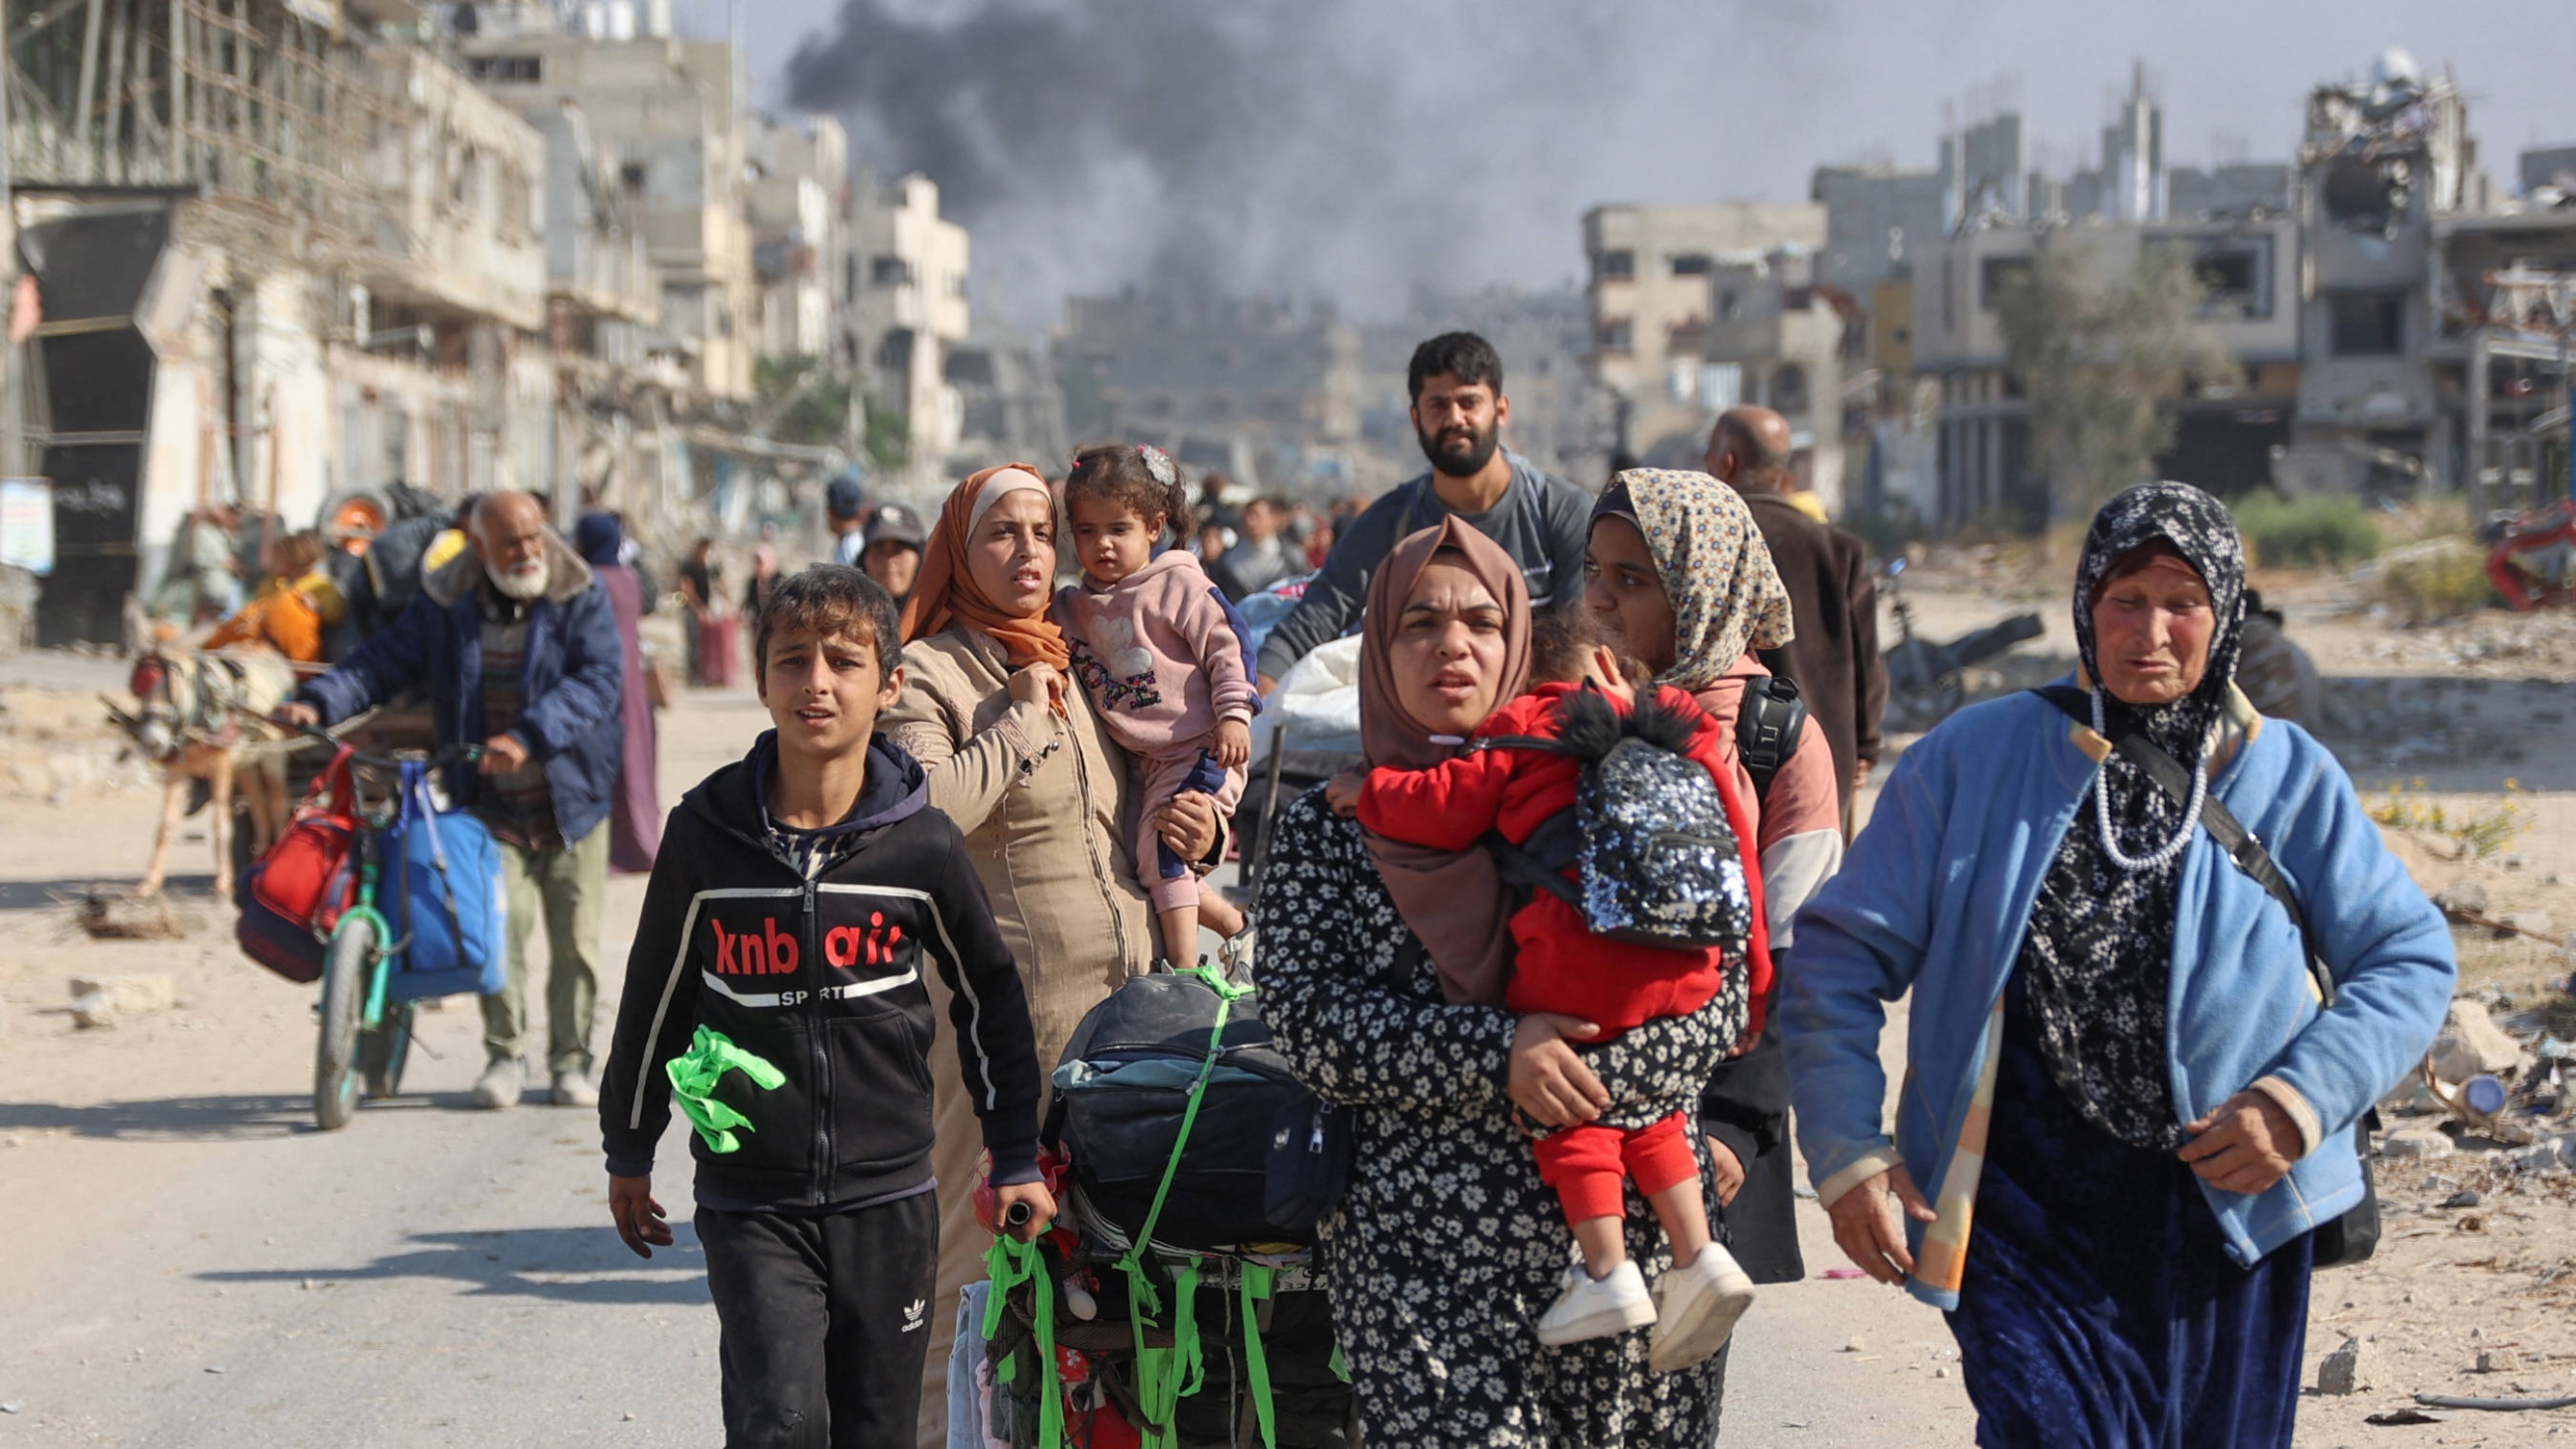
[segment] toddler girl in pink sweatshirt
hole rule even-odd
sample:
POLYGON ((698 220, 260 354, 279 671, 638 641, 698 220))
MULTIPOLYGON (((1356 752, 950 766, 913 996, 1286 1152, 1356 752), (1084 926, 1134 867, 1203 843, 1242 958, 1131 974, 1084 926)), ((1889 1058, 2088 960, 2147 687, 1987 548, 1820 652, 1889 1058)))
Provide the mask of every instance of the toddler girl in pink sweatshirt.
POLYGON ((1230 815, 1243 793, 1252 719, 1260 708, 1243 621, 1186 548, 1153 552, 1170 519, 1189 517, 1174 460, 1155 447, 1105 445, 1079 452, 1064 486, 1064 504, 1082 580, 1059 590, 1053 611, 1069 643, 1072 670, 1112 738, 1134 757, 1137 771, 1129 825, 1136 863, 1164 937, 1168 959, 1178 968, 1196 964, 1200 918, 1228 937, 1242 929, 1242 914, 1220 895, 1202 895, 1197 874, 1161 841, 1152 821, 1169 799, 1192 790, 1213 796, 1219 813, 1230 815))

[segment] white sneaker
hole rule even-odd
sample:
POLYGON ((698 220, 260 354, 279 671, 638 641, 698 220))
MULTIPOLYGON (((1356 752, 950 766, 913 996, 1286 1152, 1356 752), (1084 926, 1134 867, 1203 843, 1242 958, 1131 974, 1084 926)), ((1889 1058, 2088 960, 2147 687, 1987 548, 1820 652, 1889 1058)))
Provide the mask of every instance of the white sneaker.
POLYGON ((472 1087, 471 1100, 476 1107, 488 1110, 498 1110, 516 1106, 521 1100, 525 1082, 525 1064, 520 1058, 493 1058, 472 1087))
POLYGON ((1727 1345, 1735 1325, 1756 1297, 1753 1283, 1727 1251, 1713 1244, 1703 1248, 1689 1269, 1672 1269, 1656 1286, 1657 1323, 1649 1351, 1649 1367, 1656 1372, 1674 1372, 1700 1363, 1727 1345))
POLYGON ((599 1101, 597 1090, 585 1073, 577 1071, 555 1072, 551 1078, 550 1095, 551 1104, 558 1107, 595 1108, 599 1101))
POLYGON ((1536 1336, 1542 1345, 1557 1346, 1611 1336, 1656 1322, 1656 1308, 1639 1271, 1633 1261, 1623 1261, 1606 1277, 1595 1281, 1579 1262, 1567 1268, 1561 1294, 1536 1323, 1536 1336))

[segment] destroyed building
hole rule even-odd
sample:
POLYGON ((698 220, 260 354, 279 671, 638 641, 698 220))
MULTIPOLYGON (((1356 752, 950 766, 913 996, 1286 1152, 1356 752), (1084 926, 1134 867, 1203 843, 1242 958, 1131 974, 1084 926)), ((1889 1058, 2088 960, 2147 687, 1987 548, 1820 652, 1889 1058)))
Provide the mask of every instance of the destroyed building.
POLYGON ((1619 447, 1640 457, 1698 458, 1713 412, 1705 344, 1715 299, 1711 281, 1721 262, 1773 256, 1788 247, 1813 252, 1827 242, 1827 213, 1821 204, 1733 202, 1715 205, 1599 206, 1583 217, 1583 240, 1589 280, 1586 291, 1592 334, 1588 363, 1591 380, 1609 394, 1618 416, 1619 447))
MULTIPOLYGON (((1783 249, 1766 256, 1729 260, 1711 273, 1711 316, 1702 340, 1701 402, 1712 414, 1740 404, 1764 406, 1780 413, 1790 425, 1795 446, 1793 472, 1831 512, 1840 513, 1845 498, 1846 394, 1865 342, 1860 304, 1847 291, 1818 281, 1815 255, 1798 249, 1783 249)), ((1670 460, 1685 466, 1695 466, 1699 453, 1670 460)))
POLYGON ((119 641, 123 599, 158 575, 160 555, 187 512, 218 499, 304 523, 336 495, 405 481, 441 490, 548 485, 554 474, 556 377, 547 334, 550 269, 541 219, 546 140, 424 48, 386 36, 414 25, 417 8, 398 0, 109 0, 44 9, 11 29, 9 49, 14 220, 45 309, 27 353, 23 414, 32 468, 52 480, 57 562, 37 601, 40 642, 119 641))
POLYGON ((847 313, 845 284, 852 274, 847 223, 852 191, 847 140, 841 124, 827 116, 782 120, 763 115, 753 117, 750 145, 752 176, 746 192, 758 293, 756 337, 759 356, 776 359, 822 359, 839 365, 855 362, 856 351, 840 321, 847 313))
MULTIPOLYGON (((850 186, 846 143, 833 121, 757 121, 746 110, 742 55, 732 44, 675 36, 666 0, 571 6, 540 0, 430 7, 403 0, 99 0, 39 7, 11 24, 8 50, 15 235, 43 314, 10 376, 0 451, 25 442, 8 467, 48 477, 57 563, 37 595, 37 636, 45 643, 120 640, 124 599, 150 589, 182 519, 211 502, 233 502, 284 527, 382 522, 395 483, 444 499, 510 486, 549 495, 562 523, 588 498, 628 511, 647 534, 794 508, 790 494, 847 461, 840 448, 772 443, 752 406, 755 361, 764 354, 855 370, 881 332, 862 335, 860 218, 916 207, 850 186)), ((947 264, 932 325, 942 337, 964 335, 964 236, 933 235, 947 264)), ((955 408, 935 355, 900 395, 953 438, 955 408)))
POLYGON ((1051 470, 1074 451, 1063 400, 1042 344, 997 322, 984 322, 964 339, 948 346, 943 365, 943 383, 956 400, 959 435, 950 456, 930 488, 934 492, 983 467, 1007 460, 1038 461, 1051 470))
POLYGON ((863 176, 854 188, 850 243, 845 268, 852 342, 872 397, 904 418, 906 465, 902 482, 915 489, 930 488, 949 476, 946 464, 963 436, 963 399, 946 377, 950 350, 969 336, 969 237, 963 227, 941 215, 939 188, 930 178, 916 173, 884 184, 863 176))
POLYGON ((727 42, 683 39, 670 33, 668 4, 650 6, 639 24, 633 6, 603 7, 596 28, 569 28, 551 4, 527 3, 460 7, 477 18, 453 40, 458 64, 482 91, 524 116, 571 102, 617 158, 619 184, 641 222, 661 290, 654 348, 679 360, 697 391, 712 399, 738 401, 751 396, 760 307, 748 208, 750 125, 741 53, 727 42))
POLYGON ((1312 479, 1349 479, 1359 435, 1360 379, 1359 334, 1326 304, 1227 296, 1193 288, 1146 292, 1131 287, 1117 295, 1069 298, 1063 327, 1054 338, 1053 358, 1075 444, 1109 441, 1156 443, 1193 470, 1226 472, 1254 488, 1299 491, 1312 479))
POLYGON ((2234 161, 2191 172, 2162 165, 2162 118, 2138 81, 2103 139, 2108 166, 2032 183, 2030 217, 1970 216, 1908 258, 1901 280, 1881 284, 1872 304, 1883 309, 1899 286, 1910 293, 1910 327, 1873 317, 1871 355, 1891 378, 1881 397, 1932 402, 1938 483, 1915 498, 1928 522, 1951 528, 1985 516, 2038 516, 2046 486, 2028 452, 2027 405, 2012 384, 1992 310, 1995 290, 2040 246, 2083 247, 2091 274, 2108 283, 2146 246, 2185 246, 2208 295, 2202 322, 2243 368, 2243 387, 2174 401, 2177 439, 2159 467, 2228 494, 2259 486, 2387 497, 2465 488, 2478 508, 2526 502, 2563 453, 2564 327, 2576 311, 2550 299, 2576 293, 2576 216, 2545 181, 2559 163, 2540 152, 2524 165, 2526 198, 2504 197, 2483 170, 2457 81, 2391 50, 2363 78, 2314 88, 2296 162, 2287 165, 2234 161))
POLYGON ((2042 247, 2068 248, 2097 285, 2115 285, 2130 274, 2144 249, 2183 249, 2207 290, 2200 320, 2247 372, 2243 390, 2177 403, 2177 434, 2164 471, 2229 494, 2266 482, 2273 450, 2289 442, 2301 358, 2300 227, 2285 215, 2228 221, 2093 222, 2058 226, 1994 226, 1950 238, 1919 261, 1913 283, 1912 368, 1937 399, 1938 488, 1933 497, 1912 499, 1924 521, 1945 530, 1980 521, 2046 518, 2050 504, 2029 449, 2029 405, 2011 376, 1997 306, 1998 295, 2042 247))

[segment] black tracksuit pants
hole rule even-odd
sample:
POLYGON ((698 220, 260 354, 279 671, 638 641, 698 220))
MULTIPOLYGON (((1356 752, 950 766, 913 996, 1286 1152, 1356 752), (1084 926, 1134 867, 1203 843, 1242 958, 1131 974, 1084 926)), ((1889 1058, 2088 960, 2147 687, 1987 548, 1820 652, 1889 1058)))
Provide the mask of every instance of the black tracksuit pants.
POLYGON ((885 1203, 824 1215, 698 1210, 694 1220, 720 1325, 723 1415, 728 1449, 914 1449, 927 1346, 932 1336, 938 1240, 937 1194, 924 1192, 885 1203))

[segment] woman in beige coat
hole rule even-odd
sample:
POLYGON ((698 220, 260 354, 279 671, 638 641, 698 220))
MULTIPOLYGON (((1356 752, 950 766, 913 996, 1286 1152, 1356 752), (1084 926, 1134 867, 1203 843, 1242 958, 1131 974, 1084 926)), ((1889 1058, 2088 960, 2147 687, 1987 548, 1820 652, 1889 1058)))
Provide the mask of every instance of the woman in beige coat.
MULTIPOLYGON (((1024 464, 975 473, 951 493, 925 550, 921 578, 905 610, 905 691, 880 726, 928 772, 932 804, 957 824, 1024 979, 1041 1062, 1049 1071, 1080 1019, 1122 981, 1149 968, 1154 958, 1153 919, 1122 828, 1129 787, 1128 765, 1065 672, 1067 647, 1047 613, 1056 574, 1055 508, 1044 481, 1024 464)), ((971 1193, 981 1174, 977 1120, 949 1076, 935 1073, 938 1086, 935 1168, 941 1201, 941 1266, 920 1441, 925 1449, 946 1445, 948 1348, 958 1291, 983 1276, 988 1236, 972 1220, 971 1193)), ((1204 795, 1183 795, 1165 810, 1162 835, 1184 859, 1209 859, 1221 841, 1221 823, 1204 795)))

